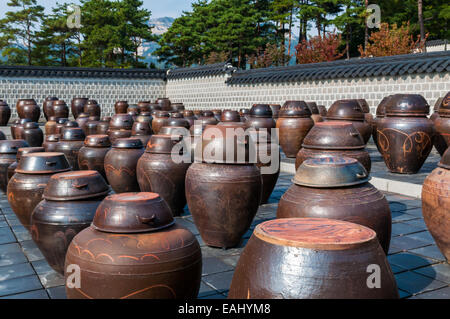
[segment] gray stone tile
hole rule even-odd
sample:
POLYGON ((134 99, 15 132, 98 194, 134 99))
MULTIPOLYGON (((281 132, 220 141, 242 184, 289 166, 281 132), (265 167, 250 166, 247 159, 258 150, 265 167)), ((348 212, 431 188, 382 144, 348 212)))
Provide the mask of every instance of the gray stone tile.
POLYGON ((227 271, 229 272, 224 272, 206 276, 203 277, 203 281, 204 281, 209 285, 215 289, 222 293, 229 290, 231 282, 233 275, 234 271, 227 271))
POLYGON ((35 272, 29 263, 20 263, 22 264, 17 264, 5 266, 1 266, 0 269, 0 282, 7 280, 33 275, 35 275, 35 272))
POLYGON ((418 273, 437 280, 450 284, 450 265, 446 263, 443 263, 439 264, 434 264, 434 265, 414 270, 414 272, 418 273))
POLYGON ((419 294, 415 296, 417 300, 418 299, 450 299, 450 286, 449 288, 448 286, 443 288, 432 291, 419 294))
POLYGON ((389 207, 390 205, 391 212, 397 212, 406 211, 408 206, 401 202, 391 201, 393 202, 389 202, 389 207))
POLYGON ((436 245, 435 245, 425 247, 421 248, 408 250, 411 252, 418 255, 434 259, 440 261, 445 261, 445 258, 440 251, 436 245))
POLYGON ((198 298, 200 298, 211 295, 217 294, 218 292, 208 285, 202 281, 200 287, 199 293, 198 294, 198 298))
POLYGON ((11 243, 16 242, 16 239, 14 235, 9 227, 1 227, 0 230, 0 245, 3 244, 11 243))
POLYGON ((217 273, 227 271, 233 270, 233 267, 228 264, 225 263, 220 259, 216 257, 203 257, 202 265, 202 275, 208 275, 217 273))
POLYGON ((388 260, 391 265, 394 265, 406 270, 410 270, 431 265, 437 262, 434 260, 408 253, 399 253, 392 255, 388 256, 388 260))
POLYGON ((402 222, 411 220, 418 219, 419 217, 407 214, 406 211, 402 211, 400 212, 392 212, 391 215, 393 224, 394 223, 402 222))
POLYGON ((422 212, 422 208, 420 207, 418 208, 414 208, 406 210, 405 213, 406 214, 418 217, 423 217, 422 212))
POLYGON ((43 289, 38 289, 40 290, 36 290, 28 292, 11 295, 2 297, 0 297, 0 299, 49 299, 49 297, 45 290, 43 289))
POLYGON ((422 231, 424 232, 420 232, 407 235, 407 237, 408 237, 425 242, 425 243, 434 244, 435 242, 433 238, 429 232, 427 231, 422 231))
POLYGON ((404 223, 396 223, 392 225, 392 236, 404 235, 419 232, 424 230, 422 228, 411 225, 404 223))
POLYGON ((36 274, 31 276, 21 277, 8 280, 2 281, 0 287, 0 296, 4 296, 16 294, 29 291, 35 290, 42 289, 42 286, 36 274))
POLYGON ((44 259, 44 257, 39 249, 36 245, 32 240, 27 240, 29 241, 25 241, 21 242, 21 245, 24 252, 30 262, 39 260, 44 259))
POLYGON ((403 222, 406 224, 411 225, 418 228, 422 231, 427 231, 427 227, 423 219, 422 218, 418 218, 416 219, 410 220, 403 222))
POLYGON ((9 225, 6 220, 0 220, 0 228, 7 227, 9 227, 9 225))
POLYGON ((55 287, 47 289, 46 290, 49 295, 51 299, 67 299, 65 291, 65 286, 58 286, 60 287, 55 287))
POLYGON ((213 295, 209 295, 202 297, 197 298, 199 299, 226 299, 226 297, 224 295, 220 294, 215 294, 213 295))
POLYGON ((404 291, 400 289, 398 289, 399 296, 401 299, 410 297, 411 295, 411 293, 404 291))
POLYGON ((10 243, 12 244, 8 244, 0 245, 0 266, 3 266, 15 264, 24 263, 28 261, 22 250, 18 244, 16 243, 10 243))
POLYGON ((395 247, 397 247, 403 250, 408 250, 425 246, 429 244, 420 240, 415 239, 405 236, 396 236, 398 237, 393 237, 391 240, 391 245, 395 247))
POLYGON ((438 289, 446 286, 446 284, 442 282, 433 279, 410 271, 394 275, 395 276, 397 283, 399 289, 403 290, 412 294, 416 294, 422 292, 438 289))

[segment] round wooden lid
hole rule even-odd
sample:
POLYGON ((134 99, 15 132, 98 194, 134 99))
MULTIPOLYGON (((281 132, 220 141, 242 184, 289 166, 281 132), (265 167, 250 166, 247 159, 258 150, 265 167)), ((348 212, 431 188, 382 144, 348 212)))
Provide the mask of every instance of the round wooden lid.
POLYGON ((255 236, 264 241, 275 245, 308 248, 320 250, 343 250, 353 248, 369 242, 376 239, 376 233, 372 230, 364 226, 353 223, 337 220, 321 218, 288 218, 284 219, 277 219, 264 222, 256 226, 254 233, 255 236))

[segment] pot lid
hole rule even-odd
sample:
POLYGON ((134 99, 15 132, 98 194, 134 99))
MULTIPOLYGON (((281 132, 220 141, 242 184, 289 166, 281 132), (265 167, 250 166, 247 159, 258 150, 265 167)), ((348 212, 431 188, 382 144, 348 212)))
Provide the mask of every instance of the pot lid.
POLYGON ((67 121, 64 123, 64 127, 68 128, 73 127, 79 127, 79 126, 78 122, 74 121, 67 121))
POLYGON ((178 112, 174 112, 170 114, 170 118, 184 118, 183 114, 178 112))
POLYGON ((370 113, 370 108, 368 102, 364 99, 358 99, 355 101, 357 101, 361 108, 364 114, 365 113, 370 113))
POLYGON ((330 121, 326 122, 316 123, 304 138, 302 147, 316 149, 334 149, 332 150, 341 149, 361 149, 365 148, 365 144, 363 138, 351 122, 345 121, 330 121))
POLYGON ((111 117, 109 116, 105 116, 101 118, 101 122, 105 122, 109 123, 111 119, 111 117))
POLYGON ((273 115, 272 110, 268 104, 254 104, 250 110, 250 116, 255 117, 268 118, 272 118, 273 115))
POLYGON ((247 127, 246 123, 237 121, 238 122, 231 122, 227 121, 225 122, 220 122, 216 125, 219 126, 231 126, 242 127, 244 130, 248 128, 247 127))
POLYGON ((213 112, 209 110, 206 110, 202 112, 202 116, 205 117, 214 117, 214 113, 213 112))
POLYGON ((313 102, 306 102, 307 105, 311 111, 312 114, 319 114, 319 110, 317 106, 316 102, 312 101, 313 102))
POLYGON ((171 210, 165 201, 157 193, 141 192, 139 193, 124 193, 107 196, 98 207, 92 223, 92 227, 97 230, 105 232, 118 233, 136 233, 157 231, 174 225, 175 221, 172 216, 171 210))
POLYGON ((173 150, 174 146, 182 140, 182 135, 152 135, 147 145, 146 152, 150 153, 163 154, 170 154, 174 153, 175 154, 180 152, 180 150, 174 152, 173 150))
POLYGON ((93 129, 97 127, 99 123, 99 121, 91 121, 91 120, 87 122, 84 126, 86 128, 93 129))
POLYGON ((184 127, 188 129, 190 126, 189 121, 183 118, 170 118, 166 121, 165 126, 171 126, 184 127))
POLYGON ((212 111, 214 115, 219 115, 219 117, 222 113, 222 110, 218 109, 216 109, 212 110, 212 111))
POLYGON ((78 200, 102 196, 106 196, 110 191, 109 187, 102 176, 97 171, 89 170, 84 170, 80 171, 73 171, 52 175, 48 182, 43 194, 43 198, 47 200, 62 201, 78 200))
POLYGON ((57 124, 64 124, 70 120, 67 118, 57 118, 56 121, 57 124))
POLYGON ((22 147, 24 148, 19 148, 16 157, 16 161, 19 162, 21 157, 25 154, 41 152, 45 152, 45 151, 44 147, 22 147))
POLYGON ((240 122, 240 113, 234 110, 226 110, 222 112, 221 117, 221 122, 240 122))
MULTIPOLYGON (((201 142, 197 144, 194 154, 196 161, 202 161, 208 163, 233 164, 247 164, 250 162, 249 155, 249 149, 250 145, 249 140, 249 136, 241 126, 227 126, 207 125, 202 134, 202 138, 201 142)), ((252 142, 252 147, 255 147, 252 142)))
POLYGON ((369 181, 370 177, 365 169, 356 159, 345 157, 337 157, 331 156, 329 157, 325 157, 308 159, 301 164, 294 177, 293 182, 298 185, 316 188, 329 188, 351 186, 365 183, 369 181))
POLYGON ((385 110, 386 106, 389 102, 392 96, 393 95, 390 95, 383 98, 380 103, 377 107, 376 112, 376 116, 379 117, 384 117, 385 115, 385 110))
POLYGON ((328 110, 326 118, 328 119, 347 120, 360 121, 364 121, 365 117, 363 111, 360 106, 357 100, 353 99, 347 99, 343 100, 338 100, 333 103, 328 110))
POLYGON ((445 152, 442 157, 440 163, 439 161, 438 166, 446 169, 450 169, 450 146, 445 152))
POLYGON ((246 108, 243 108, 239 110, 240 117, 241 116, 246 115, 250 113, 250 110, 246 108))
POLYGON ((42 152, 40 153, 31 153, 22 155, 15 172, 29 174, 45 174, 61 172, 72 170, 64 154, 57 152, 42 152))
POLYGON ((184 110, 182 111, 185 118, 186 117, 192 117, 194 116, 194 112, 191 110, 184 110))
POLYGON ((75 127, 66 127, 63 131, 61 140, 64 141, 84 141, 85 139, 85 134, 82 129, 83 128, 75 127))
POLYGON ((24 124, 24 129, 35 129, 39 128, 39 127, 38 123, 34 122, 28 122, 24 124))
POLYGON ((45 141, 48 142, 58 142, 60 139, 61 135, 59 134, 50 134, 52 135, 48 135, 45 137, 45 141))
POLYGON ((385 108, 385 112, 386 116, 397 116, 420 117, 425 117, 429 112, 429 106, 427 102, 424 97, 418 94, 396 94, 391 96, 387 103, 385 108))
POLYGON ((111 145, 111 143, 108 135, 91 135, 87 136, 84 142, 84 145, 88 147, 99 147, 101 148, 106 147, 110 147, 111 145))
POLYGON ((79 113, 77 119, 80 118, 89 118, 90 115, 87 113, 81 112, 83 113, 79 113))
POLYGON ((112 146, 113 148, 126 149, 139 149, 143 148, 143 145, 141 140, 137 138, 130 137, 128 138, 118 138, 114 141, 112 146))
POLYGON ((20 125, 24 125, 25 123, 32 122, 32 120, 28 118, 22 118, 20 119, 19 119, 17 123, 20 125))
POLYGON ((279 112, 279 117, 291 117, 295 118, 300 117, 300 118, 307 117, 311 117, 312 113, 307 104, 303 101, 286 101, 283 105, 279 112))
POLYGON ((17 154, 19 148, 28 147, 28 143, 24 140, 20 139, 15 139, 13 140, 0 140, 0 154, 17 154))
POLYGON ((439 115, 443 117, 450 117, 450 92, 448 92, 442 100, 442 101, 439 107, 439 115))
MULTIPOLYGON (((180 126, 164 126, 159 130, 158 135, 175 135, 188 136, 190 135, 189 132, 186 127, 180 126)), ((201 131, 200 134, 198 135, 201 135, 201 131)))
POLYGON ((142 112, 137 117, 135 122, 144 123, 148 123, 152 122, 153 118, 150 112, 142 112))
POLYGON ((169 117, 169 113, 167 111, 163 111, 159 110, 161 111, 157 111, 155 115, 157 117, 162 117, 167 118, 169 117))
POLYGON ((93 117, 92 115, 87 118, 91 121, 100 121, 100 117, 95 115, 93 117))

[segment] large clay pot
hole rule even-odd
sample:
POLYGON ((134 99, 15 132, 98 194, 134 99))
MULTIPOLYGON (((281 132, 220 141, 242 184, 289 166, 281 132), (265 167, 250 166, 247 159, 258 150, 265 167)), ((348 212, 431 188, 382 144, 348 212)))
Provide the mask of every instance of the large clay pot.
POLYGON ((172 103, 171 106, 172 110, 179 111, 177 112, 181 112, 186 109, 185 108, 185 107, 183 103, 172 103))
POLYGON ((35 207, 42 199, 42 195, 49 179, 53 174, 70 170, 70 166, 63 153, 48 153, 36 153, 26 154, 22 156, 15 173, 11 178, 8 184, 7 191, 9 204, 16 215, 24 227, 30 230, 31 224, 31 215, 35 207))
POLYGON ((311 118, 311 112, 307 105, 304 101, 286 101, 280 110, 278 119, 275 127, 279 129, 279 143, 285 155, 290 158, 295 158, 302 145, 303 140, 309 131, 315 124, 311 118))
POLYGON ((391 97, 390 101, 386 107, 386 117, 377 121, 377 138, 383 158, 389 170, 394 173, 409 174, 417 173, 420 169, 430 153, 433 146, 433 141, 435 133, 432 121, 427 118, 429 111, 429 106, 425 99, 420 95, 410 94, 397 94, 391 97))
POLYGON ((127 113, 127 110, 129 105, 127 101, 117 101, 114 106, 115 112, 115 114, 123 114, 127 113))
POLYGON ((188 206, 194 221, 204 242, 209 246, 226 248, 238 245, 243 235, 249 228, 261 201, 262 181, 260 170, 253 164, 249 163, 248 153, 250 145, 230 133, 226 126, 207 126, 203 132, 202 141, 195 146, 201 151, 196 153, 196 162, 189 167, 186 177, 186 194, 188 206), (234 156, 230 156, 231 152, 234 151, 234 156), (244 154, 242 158, 237 155, 244 154), (233 147, 231 151, 229 147, 233 147))
POLYGON ((155 115, 152 122, 152 132, 153 130, 154 134, 158 134, 160 128, 167 125, 166 124, 167 122, 169 117, 169 113, 166 111, 157 111, 155 115))
MULTIPOLYGON (((97 210, 92 225, 81 232, 72 240, 66 255, 66 266, 73 264, 79 265, 82 284, 80 288, 70 288, 66 285, 66 294, 69 299, 169 299, 191 299, 196 297, 200 288, 202 268, 202 259, 200 247, 194 235, 188 230, 176 224, 167 205, 157 193, 136 193, 117 194, 106 197, 97 210)), ((71 275, 67 271, 66 276, 71 275)))
POLYGON ((295 165, 296 170, 306 159, 313 158, 320 158, 334 156, 350 157, 359 161, 370 174, 371 168, 371 159, 369 154, 365 149, 365 144, 361 136, 351 122, 343 121, 328 121, 330 122, 317 123, 309 132, 305 138, 301 149, 297 154, 295 165))
POLYGON ((449 263, 450 259, 450 218, 449 214, 450 200, 450 147, 444 154, 437 168, 428 175, 424 182, 422 190, 422 213, 426 224, 438 247, 449 263))
POLYGON ((56 151, 64 153, 73 170, 79 170, 78 161, 78 156, 79 150, 84 146, 85 135, 81 128, 66 128, 63 133, 59 141, 56 145, 56 151))
POLYGON ((109 187, 97 171, 79 171, 55 174, 49 180, 43 194, 43 199, 35 208, 31 216, 31 233, 34 241, 50 266, 60 274, 64 275, 64 267, 66 252, 73 238, 81 231, 90 226, 95 214, 97 208, 105 197, 109 192, 109 187))
POLYGON ((16 157, 17 153, 20 148, 28 147, 29 146, 27 142, 23 140, 19 139, 15 139, 11 140, 0 140, 0 189, 4 192, 6 192, 8 183, 8 174, 7 174, 9 166, 16 161, 16 157))
POLYGON ((96 116, 100 117, 101 115, 101 109, 97 101, 93 100, 88 100, 84 107, 84 113, 90 114, 88 115, 91 116, 96 116))
POLYGON ((61 100, 57 100, 52 103, 52 115, 58 118, 68 118, 69 116, 69 109, 65 101, 61 100))
POLYGON ((369 175, 360 163, 355 159, 343 157, 332 157, 328 158, 308 159, 300 166, 293 180, 294 184, 281 197, 277 212, 277 218, 304 217, 311 217, 336 219, 343 220, 363 225, 372 229, 376 232, 382 248, 387 255, 391 236, 391 214, 388 202, 382 193, 369 183, 369 175))
POLYGON ((78 127, 83 128, 85 124, 89 121, 89 114, 85 113, 79 113, 77 118, 76 119, 77 124, 78 122, 78 127))
POLYGON ((139 111, 139 113, 146 112, 151 112, 152 108, 152 103, 149 101, 139 101, 137 104, 139 111))
POLYGON ((434 126, 436 133, 434 144, 440 155, 442 156, 447 148, 450 146, 450 92, 448 92, 442 101, 439 107, 438 116, 434 118, 434 126))
POLYGON ((131 136, 135 138, 139 138, 144 146, 147 145, 147 144, 151 137, 153 132, 152 131, 150 125, 150 121, 144 121, 144 119, 148 119, 140 116, 139 116, 137 120, 133 124, 132 132, 131 136))
POLYGON ((281 105, 277 104, 269 104, 270 108, 271 108, 273 117, 275 120, 278 119, 280 108, 281 110, 281 105))
POLYGON ((110 121, 109 124, 109 129, 114 130, 131 130, 133 125, 134 121, 131 115, 127 114, 125 114, 119 113, 121 114, 116 114, 112 116, 110 121))
POLYGON ((56 152, 56 148, 57 144, 59 141, 61 136, 58 134, 54 134, 50 135, 47 135, 42 145, 44 148, 46 153, 47 152, 56 152))
POLYGON ((232 280, 228 298, 233 299, 337 299, 399 299, 395 278, 386 257, 381 248, 374 231, 358 224, 323 218, 290 218, 286 219, 267 221, 257 225, 238 261, 232 280), (371 286, 370 274, 377 270, 381 286, 371 286), (369 267, 376 264, 375 268, 369 267))
POLYGON ((365 121, 371 125, 372 125, 373 120, 374 118, 372 114, 371 115, 370 107, 368 103, 365 99, 356 99, 364 114, 365 120, 365 121))
POLYGON ((116 193, 135 192, 139 192, 140 190, 136 174, 137 162, 144 152, 144 148, 140 139, 132 138, 118 138, 113 142, 112 149, 106 154, 104 162, 106 175, 108 181, 112 188, 116 193))
POLYGON ((109 127, 109 123, 111 119, 111 117, 103 117, 97 125, 97 129, 96 133, 99 135, 107 135, 108 133, 109 127))
POLYGON ((174 150, 175 144, 179 142, 182 138, 176 139, 169 135, 154 135, 152 136, 145 152, 139 160, 137 166, 137 178, 141 191, 158 193, 166 202, 169 206, 173 216, 180 216, 183 212, 184 206, 186 205, 185 186, 185 178, 187 170, 190 166, 190 162, 186 162, 177 163, 173 161, 172 156, 180 155, 180 150, 174 150))
POLYGON ((28 143, 30 147, 34 147, 41 146, 43 142, 44 136, 42 130, 40 129, 38 124, 34 122, 29 122, 24 124, 24 129, 22 134, 22 138, 28 143))
POLYGON ((339 100, 334 102, 329 109, 327 113, 326 120, 329 121, 337 120, 342 121, 350 121, 360 133, 366 145, 372 133, 372 125, 365 121, 365 116, 361 107, 357 100, 351 99, 348 100, 339 100))
POLYGON ((376 118, 373 119, 372 124, 372 137, 375 144, 379 152, 381 153, 381 150, 378 142, 377 135, 377 124, 379 120, 385 117, 385 110, 386 106, 389 102, 392 96, 393 95, 389 95, 389 96, 384 97, 378 106, 376 110, 376 118))
POLYGON ((79 151, 78 156, 78 164, 80 170, 93 170, 99 172, 106 181, 106 175, 104 167, 104 160, 107 153, 111 148, 111 143, 107 135, 90 135, 85 138, 84 145, 79 151))
POLYGON ((40 107, 39 107, 34 99, 19 99, 16 104, 16 109, 18 114, 20 118, 25 119, 23 118, 29 119, 33 122, 37 122, 39 121, 40 113, 40 107))
POLYGON ((323 116, 321 117, 326 117, 327 113, 327 110, 325 106, 323 105, 318 105, 319 115, 323 116))
POLYGON ((245 108, 243 108, 239 110, 240 117, 240 121, 243 122, 247 121, 247 120, 249 116, 250 110, 245 108))
POLYGON ((250 110, 250 115, 245 123, 247 127, 251 127, 256 129, 258 131, 263 130, 267 131, 269 138, 272 130, 276 125, 275 121, 273 118, 272 110, 268 104, 254 104, 250 110))
POLYGON ((171 105, 171 101, 167 98, 159 98, 156 100, 156 104, 158 104, 161 108, 161 110, 166 111, 171 111, 172 109, 171 105))
POLYGON ((44 129, 45 135, 49 135, 56 134, 56 122, 57 118, 54 116, 50 116, 45 124, 44 129))
POLYGON ((18 122, 11 126, 11 134, 13 139, 23 139, 23 137, 24 125, 29 122, 32 122, 32 120, 27 118, 23 118, 16 121, 18 122))
POLYGON ((6 101, 0 100, 0 126, 6 126, 8 123, 11 116, 11 110, 6 101))
POLYGON ((76 119, 78 118, 79 114, 84 112, 84 107, 87 102, 90 99, 86 98, 73 98, 71 102, 71 110, 74 117, 76 119))
POLYGON ((98 120, 90 120, 84 125, 83 130, 86 136, 92 135, 96 135, 97 134, 97 130, 98 124, 101 122, 98 120))
POLYGON ((65 124, 69 122, 70 121, 66 118, 59 118, 57 119, 56 120, 56 124, 54 130, 54 134, 61 134, 61 131, 65 124))
POLYGON ((220 123, 221 122, 240 122, 240 116, 238 111, 232 110, 224 110, 221 115, 220 123))
POLYGON ((124 138, 128 138, 132 136, 132 131, 130 130, 125 130, 121 129, 119 130, 115 130, 109 129, 107 133, 108 136, 112 144, 113 143, 117 140, 115 139, 124 138))
POLYGON ((189 123, 189 127, 190 127, 195 124, 194 123, 196 119, 196 118, 192 110, 183 110, 182 112, 184 119, 188 121, 189 123))
POLYGON ((77 128, 79 127, 77 122, 75 121, 67 121, 61 126, 57 125, 57 129, 56 130, 57 134, 64 135, 64 131, 69 128, 77 128))
POLYGON ((8 168, 7 173, 8 183, 10 179, 14 174, 16 169, 22 155, 32 153, 45 152, 45 149, 42 147, 22 147, 24 148, 19 148, 17 153, 16 156, 16 161, 11 164, 8 168))
POLYGON ((58 100, 58 98, 56 97, 46 97, 43 102, 43 108, 42 108, 44 115, 45 119, 48 121, 51 116, 54 116, 53 109, 53 102, 58 100))

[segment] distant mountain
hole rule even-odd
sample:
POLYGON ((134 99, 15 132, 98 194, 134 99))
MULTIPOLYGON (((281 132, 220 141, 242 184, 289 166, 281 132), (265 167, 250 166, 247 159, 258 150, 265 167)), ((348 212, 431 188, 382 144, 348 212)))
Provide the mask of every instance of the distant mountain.
MULTIPOLYGON (((159 45, 155 42, 144 42, 142 46, 139 51, 144 58, 143 61, 149 64, 154 63, 157 68, 163 68, 165 67, 164 63, 158 62, 158 58, 151 54, 158 49, 159 45)), ((173 23, 175 19, 171 17, 164 17, 160 18, 150 19, 149 25, 153 26, 152 32, 156 35, 161 35, 165 33, 170 27, 173 23)))

